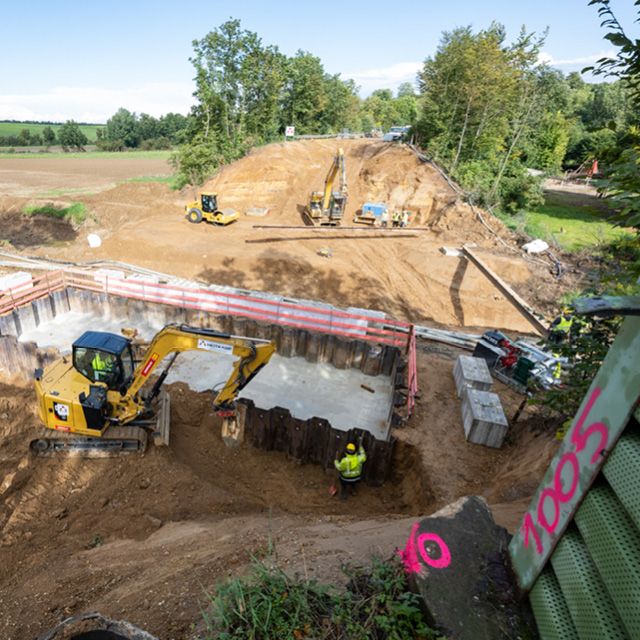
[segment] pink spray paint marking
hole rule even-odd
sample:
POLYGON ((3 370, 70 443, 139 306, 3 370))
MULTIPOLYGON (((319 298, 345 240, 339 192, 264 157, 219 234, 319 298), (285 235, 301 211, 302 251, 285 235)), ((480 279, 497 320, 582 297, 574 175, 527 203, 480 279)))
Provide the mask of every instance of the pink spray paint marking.
POLYGON ((418 528, 418 523, 415 523, 413 527, 408 541, 404 551, 397 551, 401 556, 407 571, 410 572, 418 573, 420 569, 420 565, 417 557, 415 535, 418 528))
MULTIPOLYGON (((598 447, 592 455, 590 461, 591 466, 596 464, 605 452, 609 441, 609 429, 603 422, 595 422, 582 431, 583 427, 592 408, 602 391, 600 388, 595 388, 591 394, 583 411, 571 432, 569 441, 574 447, 574 451, 567 451, 558 462, 555 469, 553 479, 553 487, 547 487, 540 494, 537 506, 537 520, 541 527, 551 536, 557 528, 560 518, 560 504, 569 502, 574 496, 577 490, 580 474, 580 468, 578 459, 576 455, 586 447, 587 441, 595 432, 600 438, 598 447), (561 475, 565 464, 570 464, 572 471, 572 480, 567 492, 563 488, 561 475), (554 510, 553 521, 549 523, 544 512, 543 504, 548 497, 553 501, 554 510)), ((529 546, 529 535, 533 536, 535 542, 537 554, 541 555, 543 551, 542 541, 534 524, 531 514, 526 512, 523 525, 519 531, 524 537, 524 544, 525 548, 529 546)))
POLYGON ((417 543, 420 554, 425 563, 435 568, 441 569, 447 567, 451 561, 451 556, 450 551, 447 545, 437 534, 426 533, 418 536, 417 543), (425 541, 434 541, 440 547, 441 553, 441 557, 437 559, 430 558, 425 547, 425 541))

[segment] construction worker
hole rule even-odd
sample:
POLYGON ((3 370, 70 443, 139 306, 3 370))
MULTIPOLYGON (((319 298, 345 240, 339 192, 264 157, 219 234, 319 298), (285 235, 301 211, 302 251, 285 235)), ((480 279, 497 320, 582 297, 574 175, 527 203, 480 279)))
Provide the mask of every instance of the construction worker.
POLYGON ((405 210, 405 211, 402 212, 401 223, 401 227, 405 227, 408 226, 409 220, 409 212, 405 210))
POLYGON ((105 359, 102 358, 100 351, 96 351, 92 363, 95 382, 100 380, 105 381, 114 370, 115 366, 115 357, 109 354, 105 356, 105 359))
POLYGON ((389 218, 389 214, 386 208, 382 211, 381 218, 381 226, 386 228, 388 225, 389 218))
POLYGON ((566 340, 569 336, 573 322, 573 317, 570 309, 565 308, 562 315, 554 320, 550 327, 549 342, 555 345, 560 344, 566 340))
POLYGON ((392 226, 394 227, 398 227, 400 223, 400 214, 399 210, 395 209, 393 216, 393 221, 392 226))
POLYGON ((357 495, 357 484, 361 478, 362 466, 366 459, 364 448, 360 445, 356 454, 356 445, 350 442, 346 447, 346 454, 339 462, 336 458, 334 464, 340 475, 341 491, 341 499, 346 500, 346 489, 348 484, 351 488, 352 495, 357 495))

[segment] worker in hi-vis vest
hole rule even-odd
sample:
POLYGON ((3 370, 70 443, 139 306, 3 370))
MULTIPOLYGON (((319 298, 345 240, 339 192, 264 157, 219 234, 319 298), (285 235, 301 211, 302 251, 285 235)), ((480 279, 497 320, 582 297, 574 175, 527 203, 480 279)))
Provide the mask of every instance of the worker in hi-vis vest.
POLYGON ((351 492, 354 497, 357 493, 357 484, 361 478, 362 468, 363 464, 366 460, 366 455, 363 447, 360 445, 356 453, 356 447, 352 442, 346 445, 346 454, 339 462, 336 458, 334 464, 340 475, 341 491, 341 499, 346 500, 346 490, 347 486, 351 486, 351 492))
POLYGON ((561 343, 568 339, 573 323, 573 316, 570 311, 570 309, 564 309, 562 315, 555 319, 549 328, 549 334, 548 341, 552 344, 556 345, 561 343))

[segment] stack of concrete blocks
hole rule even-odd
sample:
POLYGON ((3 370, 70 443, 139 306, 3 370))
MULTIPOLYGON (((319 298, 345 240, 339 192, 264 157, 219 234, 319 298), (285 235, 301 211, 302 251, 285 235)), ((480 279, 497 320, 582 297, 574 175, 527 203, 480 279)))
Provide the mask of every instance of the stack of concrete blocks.
POLYGON ((454 368, 454 375, 458 395, 462 400, 462 417, 466 440, 473 443, 498 448, 502 446, 508 427, 507 421, 498 395, 491 391, 493 382, 485 359, 462 355, 458 359, 454 368))

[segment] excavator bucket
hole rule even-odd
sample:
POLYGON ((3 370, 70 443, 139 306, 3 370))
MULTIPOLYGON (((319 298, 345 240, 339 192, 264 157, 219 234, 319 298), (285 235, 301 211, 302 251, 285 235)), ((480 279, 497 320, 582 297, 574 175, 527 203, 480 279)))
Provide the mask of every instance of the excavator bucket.
POLYGON ((166 446, 169 444, 170 422, 170 398, 169 394, 166 390, 162 389, 159 395, 158 402, 157 423, 157 427, 153 434, 154 444, 158 446, 166 446))

